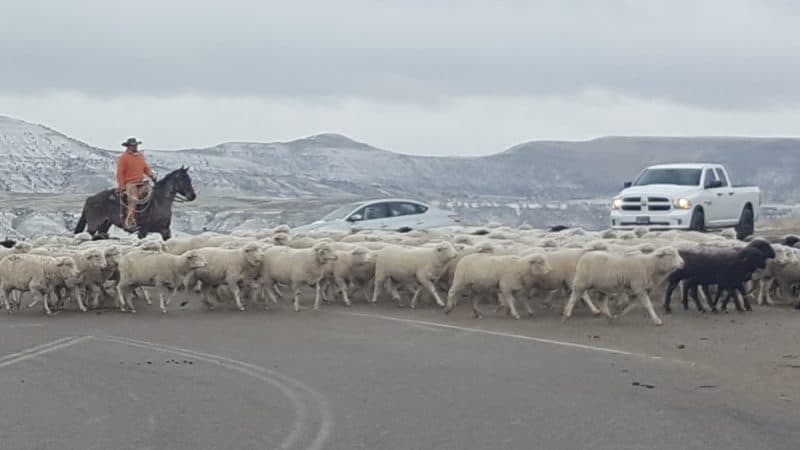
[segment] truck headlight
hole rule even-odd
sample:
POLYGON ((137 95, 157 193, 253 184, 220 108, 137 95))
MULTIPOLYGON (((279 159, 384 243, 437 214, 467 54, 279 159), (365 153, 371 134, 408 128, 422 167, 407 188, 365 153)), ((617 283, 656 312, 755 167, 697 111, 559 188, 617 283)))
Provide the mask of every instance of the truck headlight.
POLYGON ((674 199, 673 204, 674 207, 680 209, 690 209, 692 206, 691 201, 687 199, 683 198, 678 198, 680 199, 674 199))
POLYGON ((614 209, 619 209, 622 207, 623 203, 623 202, 622 198, 616 198, 612 200, 611 207, 612 211, 614 209))

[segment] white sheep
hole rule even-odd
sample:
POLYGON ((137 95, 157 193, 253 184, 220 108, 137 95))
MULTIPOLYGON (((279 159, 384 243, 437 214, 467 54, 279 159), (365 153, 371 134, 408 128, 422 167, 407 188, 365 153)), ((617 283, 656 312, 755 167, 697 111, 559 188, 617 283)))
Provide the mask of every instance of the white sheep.
POLYGON ((340 293, 346 306, 350 306, 351 302, 348 294, 349 286, 358 286, 362 287, 368 283, 373 279, 375 271, 375 255, 367 249, 363 247, 357 247, 351 250, 336 250, 336 260, 332 263, 331 276, 335 285, 340 293))
POLYGON ((537 253, 525 256, 499 255, 477 253, 462 257, 456 268, 452 285, 447 295, 446 313, 452 311, 458 299, 464 294, 469 292, 473 294, 473 315, 479 319, 482 315, 478 307, 478 298, 474 294, 481 291, 497 294, 502 303, 507 307, 514 318, 519 318, 515 305, 514 295, 524 291, 551 270, 547 258, 544 253, 537 253))
POLYGON ((316 291, 314 310, 319 309, 321 298, 320 283, 328 269, 327 266, 338 258, 330 244, 326 242, 320 242, 309 248, 299 249, 277 246, 267 249, 263 254, 261 273, 262 286, 271 302, 278 303, 274 293, 277 283, 289 285, 293 296, 293 303, 295 311, 299 311, 301 307, 299 301, 300 288, 304 285, 309 285, 314 287, 316 291))
POLYGON ((36 301, 41 301, 46 314, 51 314, 48 297, 54 294, 57 288, 63 285, 70 289, 79 306, 83 304, 79 288, 79 280, 78 271, 74 260, 69 257, 53 257, 40 255, 22 254, 8 255, 0 261, 0 292, 3 304, 7 311, 11 312, 8 297, 12 291, 30 291, 36 301))
POLYGON ((206 266, 207 262, 192 250, 186 252, 180 255, 174 255, 170 253, 136 250, 125 254, 120 260, 119 265, 120 278, 117 285, 118 305, 123 312, 127 308, 132 312, 136 312, 131 297, 135 288, 151 286, 159 289, 159 305, 162 312, 166 312, 166 305, 169 301, 165 301, 164 288, 170 292, 169 300, 174 296, 176 290, 190 273, 206 266))
POLYGON ((260 245, 253 242, 243 247, 235 249, 215 248, 214 247, 195 249, 194 253, 205 259, 207 265, 191 272, 184 281, 184 286, 194 286, 198 280, 202 287, 202 302, 212 310, 213 306, 209 300, 209 296, 219 287, 224 285, 233 296, 236 306, 240 311, 245 309, 240 292, 240 285, 247 287, 252 294, 257 291, 254 285, 261 272, 262 253, 260 245))
MULTIPOLYGON (((589 290, 595 290, 605 295, 624 294, 633 300, 638 299, 648 312, 654 324, 661 325, 662 321, 655 312, 648 294, 648 290, 661 283, 674 271, 683 268, 684 262, 677 250, 671 247, 663 247, 650 254, 635 253, 629 254, 612 253, 602 251, 588 252, 581 257, 576 268, 576 276, 572 283, 572 293, 564 308, 564 321, 568 320, 577 301, 589 290)), ((602 311, 611 318, 606 299, 602 311)), ((636 304, 631 302, 621 315, 625 314, 636 304)))
POLYGON ((434 282, 440 278, 446 269, 448 263, 458 255, 453 246, 446 241, 429 247, 413 248, 395 246, 385 247, 377 253, 373 296, 372 303, 376 303, 383 289, 388 290, 392 295, 396 303, 401 301, 395 284, 409 284, 414 285, 414 293, 409 307, 414 308, 421 289, 417 284, 426 289, 434 298, 439 306, 445 306, 435 287, 434 282))

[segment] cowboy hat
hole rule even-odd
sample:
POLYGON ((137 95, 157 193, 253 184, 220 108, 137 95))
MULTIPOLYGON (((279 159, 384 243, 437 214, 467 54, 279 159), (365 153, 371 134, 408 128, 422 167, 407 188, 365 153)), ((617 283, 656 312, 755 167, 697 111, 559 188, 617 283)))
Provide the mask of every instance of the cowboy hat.
POLYGON ((121 144, 124 147, 129 147, 136 146, 142 144, 142 141, 138 141, 135 137, 131 137, 121 144))

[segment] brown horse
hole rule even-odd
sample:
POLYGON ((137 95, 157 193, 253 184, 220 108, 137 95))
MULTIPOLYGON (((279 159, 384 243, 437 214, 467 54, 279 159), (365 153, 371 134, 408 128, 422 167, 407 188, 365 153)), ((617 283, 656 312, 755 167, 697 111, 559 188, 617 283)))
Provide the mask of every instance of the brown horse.
MULTIPOLYGON (((189 168, 180 167, 154 184, 152 197, 148 206, 136 215, 137 231, 139 238, 144 238, 149 232, 159 232, 165 241, 171 237, 172 204, 176 201, 195 201, 196 195, 188 172, 189 168)), ((94 237, 100 234, 106 234, 112 225, 123 228, 125 209, 120 200, 120 192, 116 189, 109 189, 96 194, 88 198, 85 202, 81 216, 75 228, 75 234, 85 230, 94 237)))

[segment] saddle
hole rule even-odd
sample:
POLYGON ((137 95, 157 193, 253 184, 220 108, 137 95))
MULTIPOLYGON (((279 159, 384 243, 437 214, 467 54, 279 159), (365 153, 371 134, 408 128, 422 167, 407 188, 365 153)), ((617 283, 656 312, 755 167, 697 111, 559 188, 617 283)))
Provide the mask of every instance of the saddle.
MULTIPOLYGON (((139 197, 137 201, 137 205, 144 205, 148 204, 151 198, 153 192, 152 185, 148 182, 143 182, 136 185, 139 191, 139 197)), ((127 207, 128 203, 128 197, 127 192, 123 191, 120 194, 120 202, 123 206, 127 207)))

